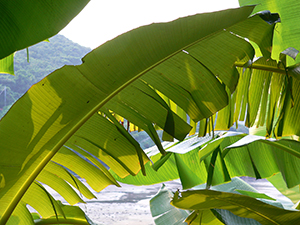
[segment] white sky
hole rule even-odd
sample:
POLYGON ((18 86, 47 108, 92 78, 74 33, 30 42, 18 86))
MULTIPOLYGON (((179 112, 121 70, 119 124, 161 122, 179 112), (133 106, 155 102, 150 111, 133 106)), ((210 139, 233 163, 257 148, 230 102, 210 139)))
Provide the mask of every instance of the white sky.
POLYGON ((234 8, 239 7, 238 0, 154 0, 150 1, 138 0, 91 0, 85 8, 81 11, 79 15, 70 22, 60 33, 74 42, 86 47, 95 48, 107 41, 125 32, 140 26, 149 24, 155 22, 167 22, 182 17, 199 13, 215 11, 230 8, 234 8))

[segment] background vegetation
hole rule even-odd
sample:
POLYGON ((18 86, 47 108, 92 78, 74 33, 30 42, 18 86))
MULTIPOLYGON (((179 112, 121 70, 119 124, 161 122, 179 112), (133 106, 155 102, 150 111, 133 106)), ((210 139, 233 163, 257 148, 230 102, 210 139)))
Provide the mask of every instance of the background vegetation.
POLYGON ((13 76, 6 74, 0 74, 0 117, 2 117, 16 100, 20 98, 32 85, 36 83, 55 70, 65 65, 77 65, 81 64, 81 58, 92 50, 91 49, 72 42, 62 35, 57 35, 49 39, 49 42, 41 42, 28 48, 29 54, 29 58, 27 58, 27 51, 26 49, 16 52, 14 58, 14 67, 15 75, 13 76))

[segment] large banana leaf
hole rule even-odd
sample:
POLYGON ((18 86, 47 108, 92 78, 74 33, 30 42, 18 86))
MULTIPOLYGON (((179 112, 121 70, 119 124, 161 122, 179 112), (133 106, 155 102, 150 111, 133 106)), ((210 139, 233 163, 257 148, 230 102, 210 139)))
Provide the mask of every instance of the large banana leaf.
POLYGON ((89 224, 86 218, 84 213, 78 206, 74 206, 64 205, 59 201, 55 201, 53 197, 47 192, 41 184, 34 182, 23 197, 21 201, 17 206, 12 215, 6 224, 8 225, 23 224, 50 224, 54 223, 65 224, 89 224), (39 212, 38 214, 30 213, 26 205, 29 205, 39 212))
MULTIPOLYGON (((94 157, 101 159, 121 177, 137 173, 141 168, 145 174, 144 165, 149 160, 138 144, 113 117, 108 106, 110 100, 114 100, 138 113, 143 115, 143 121, 154 123, 161 127, 170 135, 181 140, 189 131, 189 126, 183 126, 183 132, 175 126, 184 124, 181 118, 174 115, 167 105, 152 90, 157 90, 176 102, 176 98, 181 101, 179 105, 196 119, 211 115, 226 105, 228 101, 226 86, 233 93, 238 80, 238 73, 233 65, 236 60, 253 57, 253 49, 249 43, 237 35, 240 27, 249 27, 249 32, 256 28, 255 24, 249 24, 247 20, 255 20, 259 23, 266 23, 258 15, 247 19, 253 8, 253 6, 182 18, 170 23, 154 24, 136 29, 120 36, 96 49, 83 58, 83 64, 79 66, 66 66, 56 71, 31 88, 11 109, 7 115, 0 121, 1 151, 1 186, 0 199, 2 224, 7 220, 28 189, 50 160, 61 165, 69 168, 84 177, 93 188, 98 191, 111 184, 118 185, 109 173, 94 157), (158 109, 161 114, 154 118, 147 110, 154 113, 158 109), (152 77, 160 77, 165 81, 158 84, 152 77), (210 80, 216 85, 212 87, 206 80, 210 80), (199 82, 204 82, 203 85, 199 86, 199 82), (126 91, 127 86, 132 92, 126 91), (168 88, 164 86, 168 81, 168 88), (231 27, 235 32, 231 32, 231 27)), ((122 111, 116 113, 122 115, 122 111)))
POLYGON ((235 94, 231 96, 231 100, 229 105, 218 113, 218 117, 216 129, 219 130, 229 129, 233 124, 239 120, 243 121, 246 120, 246 124, 248 127, 257 126, 255 127, 265 126, 265 135, 268 137, 276 137, 296 135, 300 135, 299 127, 297 124, 297 119, 300 115, 299 114, 300 107, 299 102, 300 101, 298 92, 299 84, 299 65, 297 64, 286 68, 285 63, 277 64, 277 61, 263 57, 248 65, 252 69, 244 71, 245 62, 239 62, 235 64, 241 69, 239 69, 241 76, 235 94), (232 106, 237 106, 233 108, 232 106))
MULTIPOLYGON (((299 85, 299 57, 296 57, 300 48, 298 40, 299 36, 297 31, 299 26, 299 19, 298 11, 300 5, 293 1, 247 0, 239 0, 241 6, 255 4, 257 5, 253 13, 265 10, 269 10, 274 13, 279 13, 281 22, 276 24, 274 35, 272 48, 261 47, 264 45, 259 44, 260 48, 256 48, 256 56, 264 56, 253 62, 245 60, 236 63, 236 66, 241 67, 239 71, 241 75, 236 91, 231 97, 229 105, 218 113, 218 119, 216 129, 229 129, 233 124, 239 120, 244 121, 246 118, 246 124, 248 127, 257 126, 265 126, 265 134, 268 138, 272 136, 276 137, 296 135, 299 136, 300 132, 298 122, 300 108, 298 91, 299 85)), ((262 15, 263 17, 271 22, 279 19, 274 15, 270 14, 262 15)))

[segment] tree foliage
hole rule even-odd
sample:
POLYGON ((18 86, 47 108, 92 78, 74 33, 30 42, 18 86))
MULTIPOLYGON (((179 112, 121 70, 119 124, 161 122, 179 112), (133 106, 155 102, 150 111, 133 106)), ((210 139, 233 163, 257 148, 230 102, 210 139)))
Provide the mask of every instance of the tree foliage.
POLYGON ((0 74, 0 88, 1 92, 0 97, 0 107, 1 111, 0 116, 4 116, 7 111, 15 101, 21 97, 32 85, 36 83, 55 70, 65 65, 77 65, 81 64, 81 58, 91 50, 91 49, 84 47, 72 42, 63 36, 61 35, 57 35, 49 39, 49 42, 42 42, 23 50, 16 52, 14 56, 14 76, 10 76, 7 74, 0 74), (29 53, 29 58, 27 58, 27 50, 29 53))

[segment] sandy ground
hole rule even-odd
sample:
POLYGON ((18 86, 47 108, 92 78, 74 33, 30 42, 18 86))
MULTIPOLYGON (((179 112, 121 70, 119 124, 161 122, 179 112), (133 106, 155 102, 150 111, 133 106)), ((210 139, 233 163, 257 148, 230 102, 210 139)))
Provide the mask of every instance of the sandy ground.
MULTIPOLYGON (((91 220, 98 225, 155 225, 154 221, 151 215, 149 204, 150 199, 158 192, 162 185, 163 184, 159 184, 148 186, 136 186, 124 184, 121 184, 122 187, 110 186, 98 193, 90 189, 97 198, 98 199, 84 199, 87 204, 80 203, 78 204, 91 220)), ((170 189, 176 191, 177 189, 181 189, 181 184, 176 181, 172 181, 164 184, 170 189)), ((61 200, 64 204, 68 204, 63 198, 49 187, 45 186, 46 188, 56 200, 61 200)), ((88 186, 84 181, 83 183, 88 186)))
MULTIPOLYGON (((99 193, 93 192, 97 198, 96 200, 88 200, 86 204, 80 204, 80 206, 94 223, 99 224, 124 225, 151 225, 155 224, 150 212, 149 201, 159 190, 162 184, 158 184, 149 186, 136 186, 121 184, 123 186, 120 188, 114 186, 110 186, 105 189, 99 193)), ((175 191, 177 188, 181 188, 181 184, 177 182, 167 182, 166 186, 175 191)))
MULTIPOLYGON (((82 209, 95 224, 102 225, 155 225, 154 221, 151 215, 149 204, 149 200, 159 191, 161 184, 159 184, 148 186, 135 186, 122 184, 121 188, 113 186, 109 186, 99 193, 92 191, 97 198, 90 200, 84 199, 87 204, 78 204, 82 209)), ((247 182, 254 187, 260 192, 268 193, 268 195, 276 199, 284 200, 287 199, 270 184, 270 183, 265 180, 261 180, 257 181, 253 178, 248 178, 247 182)), ((181 189, 181 185, 179 181, 173 181, 165 183, 168 188, 174 191, 181 189)), ((54 198, 62 201, 62 202, 67 204, 65 200, 61 198, 58 194, 51 189, 47 188, 54 197, 54 198)))

